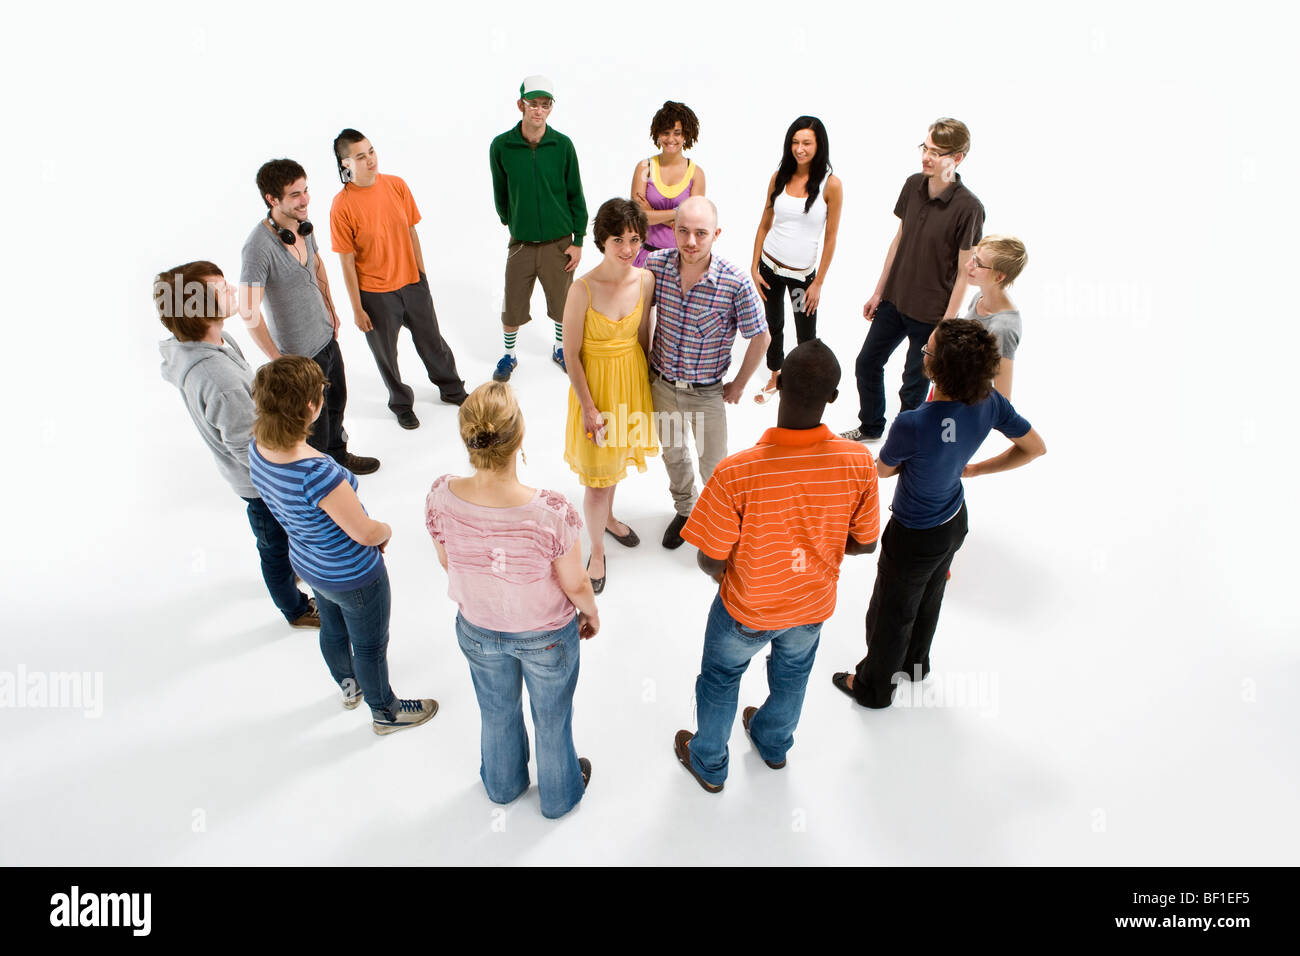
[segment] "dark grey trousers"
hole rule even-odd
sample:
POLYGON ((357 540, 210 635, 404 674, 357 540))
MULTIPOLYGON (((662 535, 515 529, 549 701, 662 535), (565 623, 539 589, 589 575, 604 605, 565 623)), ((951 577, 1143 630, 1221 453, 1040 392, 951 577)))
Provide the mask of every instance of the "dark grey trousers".
POLYGON ((440 333, 426 277, 422 272, 418 282, 390 292, 379 293, 360 291, 362 304, 374 327, 365 336, 389 395, 388 407, 396 414, 413 409, 414 393, 401 379, 397 359, 398 334, 403 326, 409 330, 417 353, 425 366, 430 381, 437 386, 443 401, 455 401, 465 394, 464 383, 457 372, 454 355, 440 333))

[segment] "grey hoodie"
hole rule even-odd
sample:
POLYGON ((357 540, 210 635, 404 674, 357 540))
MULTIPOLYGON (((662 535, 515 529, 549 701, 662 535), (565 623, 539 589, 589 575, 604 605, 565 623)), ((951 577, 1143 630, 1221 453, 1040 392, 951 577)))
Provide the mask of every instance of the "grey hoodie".
POLYGON ((211 449, 221 474, 242 498, 260 498, 249 477, 248 448, 255 411, 251 393, 253 372, 235 341, 223 332, 226 349, 204 342, 183 342, 171 337, 161 342, 162 377, 180 390, 186 406, 203 439, 211 449))

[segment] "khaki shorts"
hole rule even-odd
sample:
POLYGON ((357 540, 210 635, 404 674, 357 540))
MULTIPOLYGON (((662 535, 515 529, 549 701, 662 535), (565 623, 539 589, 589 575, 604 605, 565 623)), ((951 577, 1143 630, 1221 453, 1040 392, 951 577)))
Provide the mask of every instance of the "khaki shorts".
POLYGON ((573 273, 565 271, 568 261, 565 251, 572 242, 572 235, 567 235, 559 239, 538 243, 528 243, 512 239, 509 243, 505 277, 502 323, 506 328, 525 325, 531 320, 530 303, 536 279, 540 279, 547 305, 547 314, 556 322, 562 321, 567 294, 573 280, 573 273))

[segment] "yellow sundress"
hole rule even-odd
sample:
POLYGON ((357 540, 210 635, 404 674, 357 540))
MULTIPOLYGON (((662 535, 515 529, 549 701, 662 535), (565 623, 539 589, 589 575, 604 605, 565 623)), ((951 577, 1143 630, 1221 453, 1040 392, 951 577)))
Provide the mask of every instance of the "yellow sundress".
POLYGON ((646 470, 645 458, 659 453, 646 357, 637 337, 644 305, 644 280, 637 304, 631 313, 619 319, 611 319, 591 307, 591 293, 585 279, 580 279, 589 297, 585 316, 581 358, 592 399, 606 422, 603 444, 599 446, 586 437, 581 407, 574 389, 570 386, 564 458, 584 486, 609 487, 626 477, 628 466, 635 466, 640 473, 646 470))

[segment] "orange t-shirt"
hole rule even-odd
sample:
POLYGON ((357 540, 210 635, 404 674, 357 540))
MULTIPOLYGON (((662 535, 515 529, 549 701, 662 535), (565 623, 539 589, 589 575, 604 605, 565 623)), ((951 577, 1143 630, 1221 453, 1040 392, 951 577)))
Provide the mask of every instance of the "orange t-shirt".
POLYGON ((376 180, 370 187, 361 187, 349 182, 334 198, 330 214, 332 249, 338 253, 354 253, 360 289, 367 292, 390 292, 419 281, 419 273, 409 229, 421 221, 421 217, 410 191, 402 178, 378 173, 376 180))
POLYGON ((740 623, 759 630, 775 630, 821 622, 831 617, 835 607, 839 569, 849 535, 865 545, 879 536, 878 481, 874 459, 862 444, 837 437, 827 426, 810 429, 767 428, 757 446, 725 458, 713 472, 680 535, 712 558, 728 561, 719 594, 730 615, 740 623))

